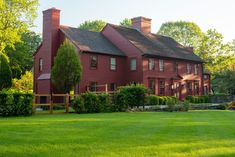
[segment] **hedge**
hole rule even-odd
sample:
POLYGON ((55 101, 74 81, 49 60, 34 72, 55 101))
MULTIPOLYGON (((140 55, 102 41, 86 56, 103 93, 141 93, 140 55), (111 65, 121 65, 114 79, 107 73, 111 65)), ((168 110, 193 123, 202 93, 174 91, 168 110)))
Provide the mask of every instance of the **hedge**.
POLYGON ((175 97, 173 96, 162 96, 150 95, 146 97, 145 104, 147 106, 162 105, 167 105, 168 103, 172 103, 176 104, 178 101, 179 100, 175 97))
POLYGON ((13 116, 27 116, 32 115, 33 93, 24 93, 18 92, 12 93, 4 92, 0 92, 0 116, 6 117, 13 116))
POLYGON ((97 94, 89 92, 81 94, 81 96, 77 96, 71 103, 72 103, 72 106, 75 111, 75 112, 80 113, 92 113, 107 112, 111 112, 114 110, 110 100, 110 95, 105 93, 97 94))
POLYGON ((187 100, 191 103, 210 103, 210 97, 208 96, 187 96, 186 99, 187 100))

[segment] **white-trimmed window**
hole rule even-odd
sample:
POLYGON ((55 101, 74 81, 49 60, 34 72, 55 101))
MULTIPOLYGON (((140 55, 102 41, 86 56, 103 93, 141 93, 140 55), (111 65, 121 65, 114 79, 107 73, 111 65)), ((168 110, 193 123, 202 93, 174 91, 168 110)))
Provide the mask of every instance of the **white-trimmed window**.
POLYGON ((191 74, 192 70, 192 68, 191 64, 187 63, 187 74, 191 74))
POLYGON ((198 75, 199 66, 200 65, 196 64, 194 65, 194 69, 195 71, 194 70, 195 75, 198 75))
POLYGON ((149 58, 148 60, 148 64, 149 70, 154 70, 155 68, 155 60, 153 58, 149 58))
POLYGON ((137 69, 137 62, 136 58, 132 58, 130 64, 130 70, 133 71, 137 69))
POLYGON ((110 70, 116 70, 116 65, 117 67, 116 62, 116 58, 112 57, 111 59, 110 57, 110 70))
POLYGON ((43 59, 41 57, 39 60, 39 71, 42 71, 43 69, 43 59))
POLYGON ((93 69, 97 69, 98 61, 97 62, 97 57, 98 56, 95 55, 91 56, 90 65, 90 67, 93 69))
POLYGON ((159 61, 159 71, 164 71, 164 61, 165 60, 161 59, 159 61))

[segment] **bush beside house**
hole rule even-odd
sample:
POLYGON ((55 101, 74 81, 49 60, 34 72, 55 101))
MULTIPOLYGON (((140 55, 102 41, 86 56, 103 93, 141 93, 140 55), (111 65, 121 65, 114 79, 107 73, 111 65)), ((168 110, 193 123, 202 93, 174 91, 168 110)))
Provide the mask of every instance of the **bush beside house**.
POLYGON ((0 116, 6 117, 13 116, 27 116, 32 115, 33 98, 33 94, 31 93, 25 93, 16 91, 12 92, 8 91, 4 91, 0 92, 0 116))

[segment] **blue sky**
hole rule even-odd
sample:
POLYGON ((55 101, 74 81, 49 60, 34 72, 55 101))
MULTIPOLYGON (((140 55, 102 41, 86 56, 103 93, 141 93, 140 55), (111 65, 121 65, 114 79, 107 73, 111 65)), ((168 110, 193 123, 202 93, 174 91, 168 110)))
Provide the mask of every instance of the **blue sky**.
POLYGON ((157 32, 160 27, 162 23, 169 21, 174 21, 181 20, 192 21, 196 23, 200 26, 203 31, 205 31, 210 28, 214 28, 221 33, 222 33, 225 38, 225 41, 230 41, 235 38, 235 0, 39 0, 40 5, 38 9, 38 17, 35 21, 35 25, 36 27, 32 29, 40 34, 42 30, 42 11, 52 7, 55 7, 61 10, 61 24, 66 25, 77 27, 81 23, 87 20, 91 20, 100 19, 110 23, 117 24, 125 18, 130 18, 138 16, 144 16, 152 19, 152 32, 157 32))

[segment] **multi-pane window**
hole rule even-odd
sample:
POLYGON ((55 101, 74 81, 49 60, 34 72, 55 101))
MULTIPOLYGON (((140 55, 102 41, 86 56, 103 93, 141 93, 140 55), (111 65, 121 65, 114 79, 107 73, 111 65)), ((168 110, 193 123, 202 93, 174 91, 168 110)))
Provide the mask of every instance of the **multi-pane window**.
POLYGON ((116 70, 116 58, 112 58, 114 57, 110 58, 110 70, 116 70))
POLYGON ((91 56, 90 67, 93 69, 97 69, 98 62, 97 61, 97 56, 91 56))
POLYGON ((154 95, 155 93, 155 80, 151 79, 149 81, 149 88, 154 95))
POLYGON ((159 83, 159 95, 164 95, 165 93, 165 82, 162 80, 160 80, 159 83))
POLYGON ((174 61, 173 64, 173 71, 177 73, 178 73, 178 62, 174 61))
POLYGON ((198 71, 199 70, 198 66, 199 68, 198 64, 195 64, 194 67, 194 71, 195 75, 198 75, 198 71))
POLYGON ((148 64, 149 70, 154 70, 155 68, 155 60, 152 58, 151 57, 148 61, 148 64))
POLYGON ((194 83, 194 87, 195 95, 199 95, 199 81, 195 81, 194 83))
POLYGON ((39 60, 39 71, 42 71, 43 69, 43 59, 41 57, 39 60))
POLYGON ((97 91, 97 82, 91 82, 90 85, 90 89, 89 87, 90 91, 94 92, 97 91))
POLYGON ((206 80, 209 78, 208 75, 203 75, 205 81, 206 80))
POLYGON ((132 58, 130 64, 130 70, 134 71, 135 70, 137 69, 137 62, 136 58, 132 58))
POLYGON ((159 71, 164 71, 164 60, 160 59, 159 62, 159 71))
POLYGON ((192 95, 192 82, 187 82, 187 91, 188 95, 192 95))
POLYGON ((192 68, 191 64, 187 63, 187 74, 191 74, 192 68))
POLYGON ((117 84, 115 83, 111 83, 110 85, 110 89, 111 91, 115 91, 117 88, 117 84))

